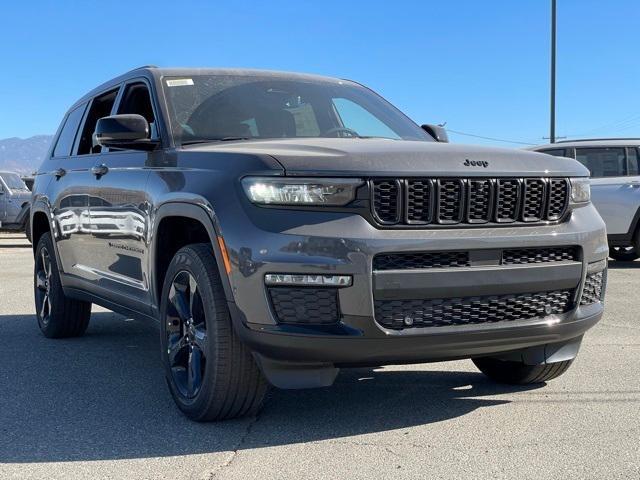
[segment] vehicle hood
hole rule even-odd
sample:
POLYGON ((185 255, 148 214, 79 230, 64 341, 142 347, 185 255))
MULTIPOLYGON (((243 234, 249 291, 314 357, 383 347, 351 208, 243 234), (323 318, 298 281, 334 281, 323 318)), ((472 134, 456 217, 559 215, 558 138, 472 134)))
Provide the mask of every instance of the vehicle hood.
POLYGON ((300 138, 239 141, 205 144, 188 147, 187 150, 251 154, 272 157, 281 164, 287 175, 309 175, 416 176, 420 175, 441 176, 589 176, 588 170, 578 162, 568 158, 551 156, 546 154, 512 149, 417 141, 401 141, 386 139, 358 139, 300 138))

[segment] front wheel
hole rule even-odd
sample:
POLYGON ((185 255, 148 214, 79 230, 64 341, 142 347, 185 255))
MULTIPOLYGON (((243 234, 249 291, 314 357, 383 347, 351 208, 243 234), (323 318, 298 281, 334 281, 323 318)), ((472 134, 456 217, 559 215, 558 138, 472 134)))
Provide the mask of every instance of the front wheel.
POLYGON ((501 360, 489 357, 473 358, 474 363, 482 373, 491 379, 499 383, 523 385, 541 383, 554 379, 566 372, 574 360, 563 361, 540 365, 529 365, 519 362, 501 360))
POLYGON ((610 257, 617 261, 634 261, 639 257, 638 252, 635 246, 619 247, 621 246, 610 246, 609 253, 610 257))
POLYGON ((227 419, 256 414, 262 405, 267 389, 267 384, 248 349, 239 339, 234 332, 221 281, 211 247, 207 244, 193 244, 185 247, 178 251, 169 265, 164 283, 161 301, 161 353, 165 369, 167 382, 174 401, 185 415, 196 421, 210 421, 227 419))

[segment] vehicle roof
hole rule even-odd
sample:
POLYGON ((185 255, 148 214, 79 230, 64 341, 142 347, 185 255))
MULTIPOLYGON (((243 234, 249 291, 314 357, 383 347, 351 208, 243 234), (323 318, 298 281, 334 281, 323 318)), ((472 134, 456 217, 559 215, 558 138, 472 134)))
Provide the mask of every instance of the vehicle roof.
POLYGON ((583 147, 632 146, 640 145, 640 138, 595 138, 593 139, 563 140, 552 144, 540 145, 528 148, 531 150, 550 149, 560 149, 570 147, 583 147))
POLYGON ((143 77, 158 79, 164 76, 185 76, 208 75, 227 75, 250 76, 268 76, 275 79, 288 80, 300 80, 330 82, 330 83, 341 82, 357 83, 350 80, 311 74, 282 71, 239 68, 211 68, 189 67, 160 67, 148 65, 131 70, 100 85, 83 96, 72 105, 69 110, 74 109, 77 105, 85 102, 94 96, 106 91, 129 79, 142 76, 143 77))

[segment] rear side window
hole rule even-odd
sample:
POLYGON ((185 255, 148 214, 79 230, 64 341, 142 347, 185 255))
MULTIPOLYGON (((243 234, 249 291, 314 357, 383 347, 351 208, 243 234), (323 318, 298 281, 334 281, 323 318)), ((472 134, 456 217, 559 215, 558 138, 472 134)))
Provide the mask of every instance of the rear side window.
POLYGON ((565 149, 551 149, 549 150, 540 150, 539 152, 554 156, 566 156, 566 152, 565 149))
POLYGON ((627 176, 625 148, 610 147, 612 148, 576 148, 576 159, 590 170, 592 178, 606 177, 627 176))
POLYGON ((70 155, 79 126, 87 104, 83 104, 72 111, 68 114, 65 120, 64 125, 58 138, 56 144, 53 154, 53 157, 65 157, 70 155))
POLYGON ((79 143, 77 155, 83 155, 93 153, 99 153, 101 149, 100 145, 94 148, 92 144, 92 138, 98 119, 110 115, 118 92, 118 88, 93 99, 92 103, 83 128, 79 143))

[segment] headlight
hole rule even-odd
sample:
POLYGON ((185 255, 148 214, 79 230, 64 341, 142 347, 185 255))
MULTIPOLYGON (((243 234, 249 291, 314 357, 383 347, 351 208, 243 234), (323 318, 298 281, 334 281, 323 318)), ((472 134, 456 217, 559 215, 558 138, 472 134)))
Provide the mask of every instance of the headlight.
POLYGON ((363 184, 363 180, 357 179, 329 178, 302 178, 280 177, 247 177, 242 180, 242 185, 247 196, 253 203, 277 205, 318 205, 341 206, 346 205, 354 199, 357 187, 363 184))
POLYGON ((572 203, 588 203, 590 200, 590 178, 571 178, 571 199, 572 203))

